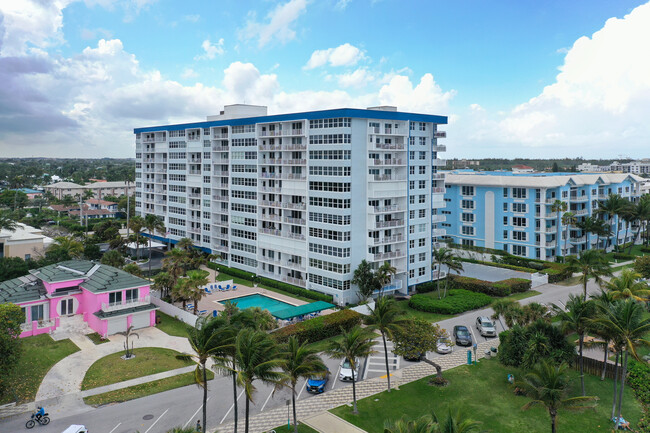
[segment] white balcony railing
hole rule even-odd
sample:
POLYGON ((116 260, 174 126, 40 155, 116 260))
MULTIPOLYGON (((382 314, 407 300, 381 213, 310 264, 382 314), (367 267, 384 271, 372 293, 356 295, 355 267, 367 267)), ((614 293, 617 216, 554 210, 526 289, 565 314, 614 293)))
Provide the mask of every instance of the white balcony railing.
POLYGON ((107 303, 102 303, 101 306, 102 311, 106 312, 122 310, 123 309, 135 307, 150 304, 150 296, 148 295, 135 299, 126 299, 122 301, 107 303))

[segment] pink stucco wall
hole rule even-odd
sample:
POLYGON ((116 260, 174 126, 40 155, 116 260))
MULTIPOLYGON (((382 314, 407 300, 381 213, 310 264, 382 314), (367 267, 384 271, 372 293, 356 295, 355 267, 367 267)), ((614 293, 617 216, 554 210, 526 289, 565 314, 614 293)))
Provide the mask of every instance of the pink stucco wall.
POLYGON ((78 279, 80 280, 75 280, 59 282, 55 283, 49 283, 43 280, 43 284, 46 289, 48 294, 50 294, 56 290, 60 288, 76 287, 77 286, 85 280, 82 279, 78 279))

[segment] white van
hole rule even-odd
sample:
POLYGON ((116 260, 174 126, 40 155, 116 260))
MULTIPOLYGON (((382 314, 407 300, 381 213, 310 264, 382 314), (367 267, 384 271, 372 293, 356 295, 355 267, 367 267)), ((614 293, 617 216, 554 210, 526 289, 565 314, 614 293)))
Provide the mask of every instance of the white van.
POLYGON ((65 430, 61 433, 88 433, 88 430, 82 425, 71 425, 65 430))

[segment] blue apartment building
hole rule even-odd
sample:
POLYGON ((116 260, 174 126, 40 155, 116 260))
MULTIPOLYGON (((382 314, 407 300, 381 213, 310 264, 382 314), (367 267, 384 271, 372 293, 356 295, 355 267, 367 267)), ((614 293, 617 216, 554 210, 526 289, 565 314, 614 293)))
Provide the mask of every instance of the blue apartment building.
MULTIPOLYGON (((605 247, 607 240, 584 232, 575 225, 563 226, 561 222, 562 213, 552 212, 552 206, 559 199, 567 204, 567 212, 572 212, 578 222, 589 216, 595 217, 599 201, 605 200, 609 194, 617 194, 632 201, 638 200, 640 193, 640 182, 644 180, 637 175, 604 173, 596 174, 546 173, 479 172, 459 170, 447 173, 445 179, 446 190, 445 197, 446 207, 441 211, 447 218, 443 225, 449 238, 458 244, 502 250, 514 255, 545 260, 551 260, 560 255, 578 254, 582 250, 605 247)), ((633 230, 626 231, 625 223, 621 220, 619 226, 618 243, 630 242, 635 234, 633 230)))

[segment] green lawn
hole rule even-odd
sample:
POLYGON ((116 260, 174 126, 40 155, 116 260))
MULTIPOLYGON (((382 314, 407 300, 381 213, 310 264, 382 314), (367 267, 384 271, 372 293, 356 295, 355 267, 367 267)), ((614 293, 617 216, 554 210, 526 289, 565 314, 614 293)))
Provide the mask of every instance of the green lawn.
POLYGON ((156 313, 157 318, 161 321, 156 326, 157 328, 171 336, 184 337, 188 337, 187 331, 188 325, 185 323, 158 310, 156 313))
MULTIPOLYGON (((530 400, 523 396, 515 396, 506 379, 508 373, 512 373, 518 378, 520 373, 517 369, 502 366, 497 360, 483 360, 476 366, 461 366, 445 372, 445 377, 450 380, 449 386, 442 388, 428 385, 428 378, 401 386, 399 390, 390 393, 384 392, 359 401, 359 415, 352 415, 350 407, 346 405, 333 409, 333 413, 369 432, 381 432, 385 419, 395 420, 403 416, 415 418, 433 411, 443 418, 449 406, 460 407, 467 417, 483 423, 482 428, 490 432, 509 433, 547 433, 550 429, 550 419, 545 409, 537 407, 524 412, 520 408, 530 400)), ((600 402, 596 410, 576 413, 561 410, 558 417, 558 432, 611 432, 610 412, 611 408, 612 380, 601 381, 598 377, 587 375, 585 379, 587 394, 599 396, 600 402)), ((641 414, 641 409, 630 389, 626 386, 622 414, 635 427, 641 414)), ((578 395, 580 386, 576 372, 571 370, 574 378, 572 396, 578 395)))
MULTIPOLYGON (((268 431, 274 431, 277 433, 282 433, 286 432, 288 433, 292 433, 295 431, 293 426, 292 424, 289 430, 286 424, 281 426, 280 426, 270 430, 268 431)), ((318 433, 318 431, 313 429, 310 427, 306 425, 302 424, 301 425, 299 420, 298 425, 298 432, 301 433, 318 433)))
POLYGON ((65 357, 80 350, 73 342, 68 339, 59 341, 55 341, 47 334, 40 335, 21 339, 23 350, 22 356, 16 369, 14 383, 4 395, 0 395, 0 404, 11 402, 15 400, 22 402, 33 401, 37 393, 39 387, 43 379, 52 366, 65 357))
POLYGON ((503 298, 497 298, 494 300, 499 299, 505 299, 518 301, 524 299, 541 294, 540 292, 533 290, 527 290, 529 291, 518 293, 517 293, 507 296, 503 298))
POLYGON ((134 349, 135 359, 124 360, 120 357, 124 355, 124 351, 111 354, 100 359, 93 364, 88 370, 82 382, 82 390, 85 390, 120 382, 140 377, 180 368, 193 364, 193 361, 188 361, 180 360, 175 357, 181 353, 170 349, 148 347, 150 348, 138 348, 134 349))
MULTIPOLYGON (((84 402, 89 405, 98 406, 111 403, 117 403, 131 400, 181 387, 195 384, 194 372, 189 372, 178 375, 117 390, 84 398, 84 402)), ((208 381, 214 379, 214 372, 207 370, 208 381)))
POLYGON ((564 286, 574 286, 580 284, 580 276, 574 276, 565 280, 554 283, 554 284, 564 286))
POLYGON ((106 343, 110 341, 110 340, 101 338, 101 335, 96 332, 86 335, 87 339, 88 338, 96 345, 106 343))

